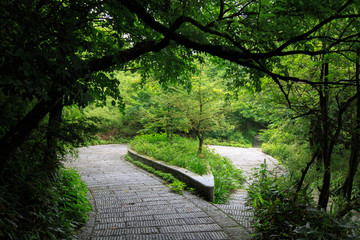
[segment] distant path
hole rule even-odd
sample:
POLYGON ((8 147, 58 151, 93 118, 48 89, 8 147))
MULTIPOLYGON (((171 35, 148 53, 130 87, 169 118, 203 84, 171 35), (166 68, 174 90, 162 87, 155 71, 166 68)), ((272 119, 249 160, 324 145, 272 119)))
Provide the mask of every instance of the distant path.
POLYGON ((259 168, 263 164, 265 159, 269 171, 275 169, 275 172, 279 173, 283 172, 284 168, 279 163, 276 159, 262 152, 260 148, 241 148, 237 147, 219 146, 209 145, 208 147, 213 150, 220 155, 228 157, 234 164, 237 168, 243 170, 244 174, 247 178, 251 176, 254 172, 253 168, 259 168))
MULTIPOLYGON (((245 188, 250 184, 249 178, 254 174, 254 168, 260 168, 260 165, 264 163, 264 158, 266 161, 267 169, 271 170, 274 169, 276 173, 280 173, 284 171, 284 167, 280 165, 277 160, 270 156, 262 152, 260 148, 244 148, 223 146, 219 146, 209 145, 208 147, 213 150, 220 155, 228 157, 234 164, 237 168, 243 170, 244 176, 246 177, 245 188)), ((226 204, 217 204, 216 206, 229 216, 238 221, 244 223, 242 224, 246 226, 250 226, 248 221, 251 219, 251 215, 246 210, 245 204, 247 195, 247 191, 244 189, 238 189, 232 194, 231 194, 230 198, 226 204)))

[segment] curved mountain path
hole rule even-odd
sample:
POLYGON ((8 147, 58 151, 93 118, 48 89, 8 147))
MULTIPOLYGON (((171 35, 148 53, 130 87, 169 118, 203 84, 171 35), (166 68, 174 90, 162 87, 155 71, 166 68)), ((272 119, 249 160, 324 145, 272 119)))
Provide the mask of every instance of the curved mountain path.
POLYGON ((280 174, 284 171, 284 167, 274 158, 262 152, 260 148, 243 148, 223 146, 219 146, 209 145, 208 147, 213 150, 220 155, 228 157, 234 164, 237 168, 243 170, 244 175, 248 180, 250 176, 251 177, 254 172, 254 168, 260 168, 261 164, 263 164, 265 159, 267 165, 267 169, 271 171, 272 169, 276 173, 280 174))
MULTIPOLYGON (((250 232, 249 223, 251 216, 244 204, 246 195, 246 191, 239 191, 233 194, 230 201, 226 204, 211 204, 196 196, 186 192, 182 195, 172 193, 162 180, 124 160, 128 147, 125 143, 93 146, 79 149, 79 157, 66 163, 67 167, 75 167, 87 185, 93 209, 87 223, 82 230, 79 239, 94 240, 141 239, 250 239, 250 232)), ((240 168, 244 168, 245 172, 251 167, 251 158, 246 158, 246 164, 242 165, 239 156, 248 153, 239 148, 212 146, 219 153, 227 156, 240 168)), ((259 164, 254 160, 254 165, 259 164)))
MULTIPOLYGON (((260 168, 261 164, 263 164, 266 160, 267 169, 271 171, 274 170, 275 173, 280 174, 284 171, 284 167, 278 163, 278 161, 272 157, 262 152, 260 148, 243 148, 223 146, 219 146, 209 145, 208 147, 217 153, 221 155, 229 158, 234 164, 237 168, 243 170, 243 175, 246 177, 245 188, 251 183, 251 178, 256 168, 260 168)), ((246 199, 247 195, 247 191, 244 189, 239 189, 231 194, 230 198, 226 204, 217 204, 216 206, 229 216, 241 223, 244 226, 250 227, 251 214, 247 210, 245 206, 246 199)))

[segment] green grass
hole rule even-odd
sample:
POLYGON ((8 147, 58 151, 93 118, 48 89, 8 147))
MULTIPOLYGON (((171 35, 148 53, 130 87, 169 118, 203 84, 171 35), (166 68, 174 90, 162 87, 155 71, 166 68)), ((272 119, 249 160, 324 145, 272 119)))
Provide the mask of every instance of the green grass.
POLYGON ((207 153, 197 154, 197 145, 195 141, 191 139, 183 138, 179 136, 175 135, 173 143, 172 145, 170 141, 166 136, 166 134, 150 134, 148 135, 143 135, 137 136, 134 140, 130 142, 131 147, 138 152, 144 154, 148 155, 155 158, 163 161, 169 164, 174 165, 185 168, 191 171, 200 175, 206 174, 208 171, 208 162, 205 160, 207 153))
POLYGON ((154 174, 169 183, 167 186, 170 187, 171 190, 176 193, 181 194, 183 193, 184 189, 186 189, 193 190, 190 188, 188 188, 186 184, 176 178, 171 174, 169 173, 165 173, 161 171, 154 169, 154 168, 143 163, 135 160, 128 155, 126 155, 125 158, 128 161, 140 167, 149 172, 154 174))
POLYGON ((252 147, 252 144, 245 141, 238 141, 228 140, 224 140, 213 138, 207 138, 205 141, 206 144, 209 145, 229 146, 233 147, 250 148, 252 147))
POLYGON ((150 135, 141 135, 136 137, 130 144, 133 149, 142 154, 147 155, 172 165, 182 167, 200 175, 207 173, 210 169, 213 174, 215 183, 214 195, 215 203, 222 203, 226 201, 233 190, 240 188, 244 180, 241 170, 237 169, 228 158, 223 157, 204 147, 202 154, 198 154, 198 145, 197 141, 174 135, 173 144, 166 136, 166 134, 152 134, 150 135))

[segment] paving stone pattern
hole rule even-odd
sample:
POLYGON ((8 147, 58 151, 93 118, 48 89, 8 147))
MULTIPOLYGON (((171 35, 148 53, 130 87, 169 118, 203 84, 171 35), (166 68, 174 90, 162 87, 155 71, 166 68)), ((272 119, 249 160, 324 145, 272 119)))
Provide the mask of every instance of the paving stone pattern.
POLYGON ((251 213, 250 208, 245 205, 246 201, 247 192, 245 190, 241 189, 239 190, 238 190, 230 196, 230 198, 226 204, 216 204, 216 208, 217 207, 230 217, 232 218, 241 225, 247 229, 250 229, 250 225, 251 221, 253 218, 252 211, 251 213))
MULTIPOLYGON (((254 168, 259 168, 262 163, 266 160, 267 169, 271 171, 273 170, 277 174, 282 174, 284 171, 284 167, 279 164, 277 160, 270 156, 262 152, 260 148, 242 148, 223 146, 218 146, 210 145, 209 148, 213 150, 220 155, 228 157, 234 164, 238 168, 242 170, 246 178, 245 187, 246 187, 251 183, 251 179, 254 172, 254 168)), ((251 212, 245 205, 247 194, 245 189, 238 190, 230 196, 230 200, 225 204, 217 204, 216 206, 233 219, 243 226, 249 229, 252 218, 251 212)))
POLYGON ((244 192, 236 193, 227 205, 219 205, 211 204, 196 196, 188 193, 181 195, 171 192, 162 180, 142 170, 123 159, 128 145, 112 144, 79 149, 79 158, 68 163, 68 166, 76 167, 87 185, 90 193, 93 210, 80 238, 90 240, 141 239, 249 239, 248 221, 250 219, 244 205, 244 192))

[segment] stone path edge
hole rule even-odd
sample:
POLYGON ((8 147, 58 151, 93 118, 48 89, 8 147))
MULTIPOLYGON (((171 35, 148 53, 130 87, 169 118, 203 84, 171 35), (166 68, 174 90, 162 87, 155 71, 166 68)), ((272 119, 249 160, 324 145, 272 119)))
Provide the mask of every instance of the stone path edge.
POLYGON ((171 173, 176 178, 184 182, 189 186, 196 189, 196 192, 203 197, 206 201, 214 202, 214 178, 211 172, 209 174, 200 176, 186 169, 175 166, 169 165, 161 161, 154 159, 150 157, 141 155, 132 149, 128 149, 129 156, 136 160, 141 162, 163 172, 167 173, 171 173))
POLYGON ((88 218, 85 224, 83 225, 78 229, 77 230, 79 233, 77 235, 80 240, 86 240, 91 239, 91 237, 93 233, 95 225, 96 215, 97 210, 96 209, 96 205, 91 190, 88 189, 87 195, 88 193, 88 199, 90 203, 92 208, 90 212, 88 214, 88 218))

